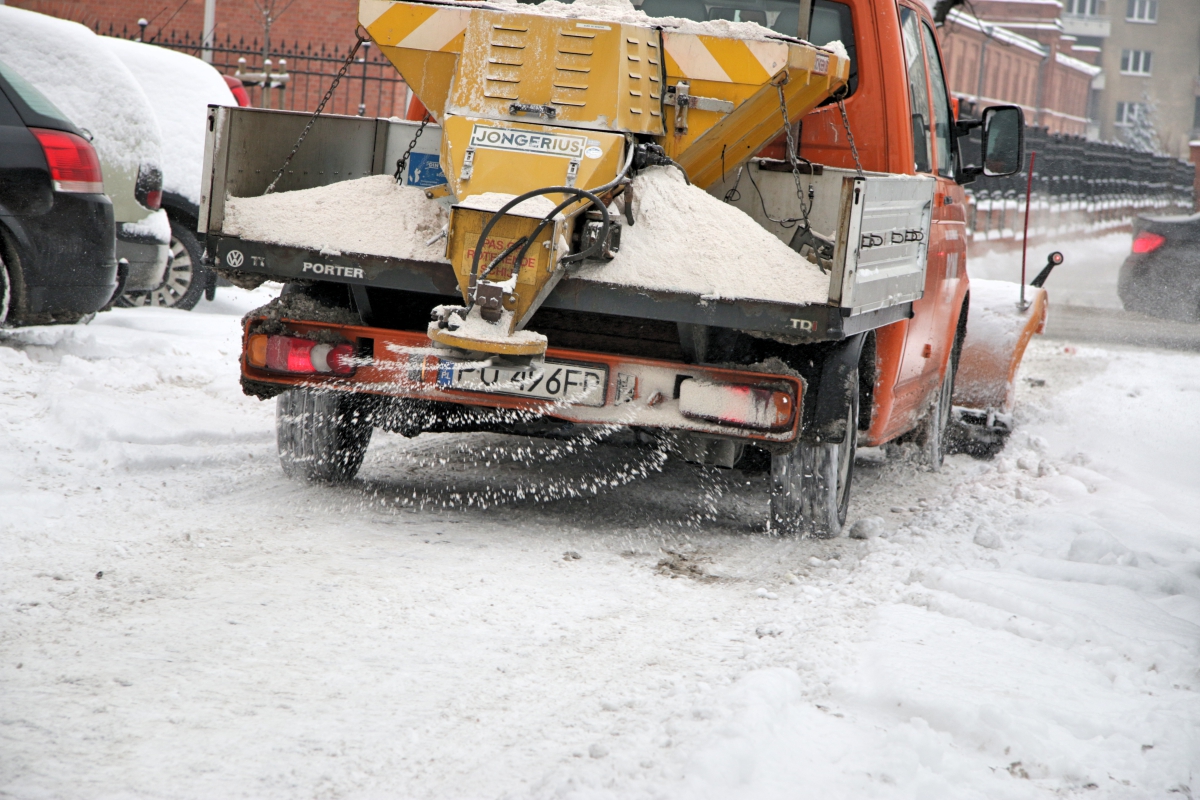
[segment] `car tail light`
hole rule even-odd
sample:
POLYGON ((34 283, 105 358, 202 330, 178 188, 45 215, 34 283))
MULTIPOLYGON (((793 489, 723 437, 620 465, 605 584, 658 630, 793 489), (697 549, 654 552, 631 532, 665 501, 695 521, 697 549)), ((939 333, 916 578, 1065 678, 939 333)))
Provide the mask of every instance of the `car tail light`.
POLYGON ((42 147, 48 165, 55 191, 69 193, 104 194, 102 170, 97 154, 90 143, 76 134, 51 129, 29 128, 42 147))
POLYGON ((227 75, 223 75, 224 80, 234 97, 239 107, 247 107, 251 105, 251 101, 242 81, 238 77, 227 75))
POLYGON ((1138 234, 1133 241, 1132 246, 1132 252, 1135 254, 1144 254, 1152 252, 1160 247, 1165 241, 1165 237, 1155 233, 1143 231, 1138 234))
POLYGON ((789 427, 794 417, 796 403, 791 394, 785 391, 751 386, 703 382, 693 379, 682 381, 679 390, 679 411, 683 416, 725 425, 758 430, 780 430, 789 427))
POLYGON ((332 345, 298 337, 284 336, 271 336, 259 334, 250 337, 246 349, 247 360, 249 365, 274 371, 298 374, 328 374, 346 376, 354 373, 354 345, 347 343, 332 345))
POLYGON ((140 204, 152 210, 157 210, 161 208, 162 196, 162 173, 157 167, 144 163, 140 165, 135 188, 135 197, 140 204))

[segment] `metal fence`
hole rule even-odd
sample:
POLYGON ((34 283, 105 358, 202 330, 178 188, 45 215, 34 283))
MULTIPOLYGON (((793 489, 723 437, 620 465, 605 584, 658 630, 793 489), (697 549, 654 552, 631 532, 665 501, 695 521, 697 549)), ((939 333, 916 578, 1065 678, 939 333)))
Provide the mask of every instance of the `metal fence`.
MULTIPOLYGON (((1171 157, 1139 152, 1121 145, 1087 141, 1083 138, 1046 133, 1044 128, 1026 128, 1026 154, 1036 152, 1030 208, 1030 239, 1070 235, 1087 235, 1128 226, 1134 217, 1142 213, 1187 214, 1194 210, 1194 166, 1171 157)), ((1028 171, 1005 178, 981 177, 967 187, 970 198, 968 226, 975 242, 1001 245, 1022 240, 1028 171)), ((962 143, 964 155, 979 152, 978 132, 962 143)))
MULTIPOLYGON (((249 43, 226 36, 224 41, 216 40, 211 48, 213 65, 219 72, 240 78, 246 86, 253 105, 260 107, 313 112, 347 57, 352 41, 344 48, 293 44, 277 46, 273 43, 266 54, 256 38, 249 43)), ((404 116, 407 87, 393 65, 366 42, 326 107, 327 113, 375 116, 404 116)), ((199 57, 204 49, 201 40, 188 33, 172 32, 144 40, 148 43, 184 52, 199 57)), ((98 24, 94 27, 98 34, 142 41, 142 30, 117 29, 112 25, 103 31, 98 24)))

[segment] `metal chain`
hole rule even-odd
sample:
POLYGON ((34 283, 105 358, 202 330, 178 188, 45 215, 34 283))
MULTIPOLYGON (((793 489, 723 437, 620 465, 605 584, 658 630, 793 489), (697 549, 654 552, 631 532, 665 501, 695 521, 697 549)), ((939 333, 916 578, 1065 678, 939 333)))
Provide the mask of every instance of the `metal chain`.
POLYGON ((804 193, 798 165, 798 155, 791 122, 787 107, 784 86, 787 81, 785 80, 777 85, 781 112, 785 132, 787 149, 787 156, 790 162, 794 179, 797 197, 804 217, 805 225, 807 227, 808 210, 805 206, 804 193))
POLYGON ((853 135, 849 125, 843 97, 837 97, 837 103, 841 116, 844 129, 847 135, 848 140, 855 163, 858 175, 861 179, 865 177, 853 135))
POLYGON ((423 117, 421 123, 406 150, 398 160, 396 164, 396 170, 394 174, 395 180, 400 183, 409 158, 424 130, 432 118, 427 112, 423 117))
POLYGON ((333 80, 328 90, 306 125, 297 141, 278 172, 265 191, 263 195, 272 193, 317 119, 351 65, 358 51, 367 38, 359 33, 357 41, 333 80))

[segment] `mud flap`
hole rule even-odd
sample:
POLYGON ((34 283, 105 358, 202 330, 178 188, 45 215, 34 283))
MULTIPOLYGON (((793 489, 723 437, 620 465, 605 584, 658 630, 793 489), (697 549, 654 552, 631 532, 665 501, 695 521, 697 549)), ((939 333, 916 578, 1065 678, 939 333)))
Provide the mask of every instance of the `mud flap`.
POLYGON ((847 436, 847 409, 858 386, 858 364, 867 333, 860 333, 847 338, 828 351, 822 365, 817 393, 815 414, 810 428, 805 431, 805 438, 826 443, 842 443, 847 436))

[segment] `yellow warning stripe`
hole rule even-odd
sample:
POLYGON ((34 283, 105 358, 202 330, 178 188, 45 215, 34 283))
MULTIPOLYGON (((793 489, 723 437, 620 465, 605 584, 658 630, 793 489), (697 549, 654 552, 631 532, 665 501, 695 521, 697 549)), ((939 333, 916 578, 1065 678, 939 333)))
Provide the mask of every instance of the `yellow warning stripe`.
POLYGON ((436 6, 389 2, 385 0, 360 0, 360 21, 379 45, 437 52, 461 52, 465 32, 471 13, 470 9, 449 8, 436 6))
POLYGON ((664 32, 667 74, 687 79, 760 85, 786 67, 788 59, 788 46, 785 42, 753 41, 687 34, 664 32))

